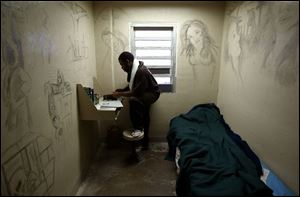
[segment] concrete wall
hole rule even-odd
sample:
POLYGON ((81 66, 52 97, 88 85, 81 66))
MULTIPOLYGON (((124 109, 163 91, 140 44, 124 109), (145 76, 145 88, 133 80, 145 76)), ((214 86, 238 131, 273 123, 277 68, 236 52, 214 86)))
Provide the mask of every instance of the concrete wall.
MULTIPOLYGON (((151 113, 150 137, 153 140, 165 140, 168 131, 170 119, 179 114, 187 111, 193 106, 200 103, 213 102, 217 102, 217 96, 219 72, 219 61, 221 45, 224 10, 224 4, 220 3, 188 2, 95 2, 94 4, 97 71, 97 78, 104 93, 110 93, 116 89, 126 87, 126 73, 121 68, 118 61, 118 56, 125 50, 130 50, 129 41, 130 43, 130 31, 129 24, 141 22, 158 23, 172 23, 176 24, 177 41, 176 82, 175 92, 171 93, 162 93, 160 99, 152 106, 151 113), (207 31, 202 34, 207 36, 205 38, 210 41, 211 45, 207 46, 205 58, 209 59, 205 65, 200 59, 199 52, 195 52, 190 58, 186 56, 181 38, 184 36, 184 25, 189 24, 191 20, 196 20, 200 23, 203 22, 207 27, 207 31)), ((119 124, 125 128, 131 125, 128 117, 128 111, 126 107, 120 115, 119 124)), ((195 49, 200 50, 201 46, 196 44, 195 49)), ((195 37, 192 39, 199 39, 195 37)))
POLYGON ((277 174, 281 178, 295 191, 299 194, 299 43, 299 2, 241 2, 239 3, 229 3, 226 7, 222 51, 221 66, 219 83, 218 104, 226 120, 232 128, 245 139, 263 161, 267 163, 277 174))
POLYGON ((97 128, 96 123, 84 123, 78 120, 76 84, 80 83, 85 86, 93 86, 92 80, 95 75, 95 47, 92 3, 83 2, 1 2, 1 195, 67 195, 74 194, 82 177, 88 166, 96 146, 97 128))

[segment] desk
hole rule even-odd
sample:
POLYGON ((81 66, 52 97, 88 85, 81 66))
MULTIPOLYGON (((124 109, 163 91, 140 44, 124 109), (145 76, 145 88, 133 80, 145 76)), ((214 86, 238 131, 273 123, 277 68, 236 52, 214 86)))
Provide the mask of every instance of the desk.
POLYGON ((85 91, 82 85, 77 83, 78 106, 79 108, 79 116, 80 120, 114 120, 116 121, 122 108, 121 107, 117 108, 112 107, 100 107, 99 103, 95 105, 94 104, 88 96, 85 91))

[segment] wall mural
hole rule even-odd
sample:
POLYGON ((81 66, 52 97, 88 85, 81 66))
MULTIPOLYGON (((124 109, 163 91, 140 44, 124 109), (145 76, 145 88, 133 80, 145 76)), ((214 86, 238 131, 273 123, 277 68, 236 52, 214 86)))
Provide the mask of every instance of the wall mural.
POLYGON ((63 74, 59 69, 57 72, 57 81, 56 83, 46 82, 44 85, 44 90, 48 97, 48 110, 49 116, 52 122, 52 124, 55 129, 55 139, 59 141, 64 141, 64 132, 70 130, 70 129, 72 122, 72 116, 71 118, 72 110, 72 92, 71 87, 69 82, 65 82, 63 74))
POLYGON ((299 9, 292 3, 284 3, 276 2, 272 3, 268 2, 244 2, 233 5, 226 14, 229 20, 228 30, 226 38, 225 61, 230 63, 234 72, 239 80, 242 82, 242 70, 246 63, 252 62, 253 63, 258 64, 262 71, 274 73, 274 77, 275 81, 284 86, 288 86, 293 84, 296 82, 297 72, 297 66, 296 62, 299 37, 299 16, 298 18, 299 9))
MULTIPOLYGON (((180 35, 181 43, 182 47, 181 50, 181 54, 186 56, 190 65, 194 67, 199 65, 206 66, 212 66, 215 71, 216 57, 218 52, 218 48, 215 43, 213 39, 209 34, 207 26, 200 20, 188 20, 182 25, 180 35)), ((195 74, 195 69, 194 72, 195 74)))
POLYGON ((32 88, 32 78, 25 68, 23 44, 22 39, 23 34, 19 31, 27 22, 28 17, 27 14, 36 4, 29 3, 1 2, 1 94, 1 113, 4 123, 3 128, 0 135, 6 139, 1 142, 1 195, 45 195, 50 194, 54 184, 55 170, 55 157, 53 153, 52 144, 51 140, 39 134, 32 131, 32 118, 30 110, 29 100, 28 96, 32 88))
POLYGON ((53 152, 53 148, 51 140, 43 136, 33 133, 28 133, 21 138, 21 139, 1 153, 1 195, 21 196, 44 195, 49 195, 52 189, 54 184, 55 170, 55 157, 53 152))
POLYGON ((73 34, 68 36, 68 38, 70 42, 70 47, 67 49, 67 53, 71 53, 73 58, 73 61, 76 61, 88 58, 88 47, 85 40, 85 35, 79 31, 80 29, 80 24, 82 19, 87 18, 88 18, 88 14, 86 10, 76 2, 68 2, 66 1, 60 4, 68 11, 68 12, 71 16, 73 25, 73 34))

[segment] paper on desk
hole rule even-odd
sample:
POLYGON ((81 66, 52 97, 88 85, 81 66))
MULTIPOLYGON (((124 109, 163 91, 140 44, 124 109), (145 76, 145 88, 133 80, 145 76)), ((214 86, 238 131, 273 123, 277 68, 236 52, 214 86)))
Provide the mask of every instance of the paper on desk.
POLYGON ((123 105, 120 100, 111 100, 109 101, 101 101, 99 102, 100 108, 107 108, 105 107, 112 108, 116 108, 123 107, 123 105))
POLYGON ((95 105, 96 109, 102 111, 114 111, 118 108, 112 107, 101 107, 99 103, 95 105))

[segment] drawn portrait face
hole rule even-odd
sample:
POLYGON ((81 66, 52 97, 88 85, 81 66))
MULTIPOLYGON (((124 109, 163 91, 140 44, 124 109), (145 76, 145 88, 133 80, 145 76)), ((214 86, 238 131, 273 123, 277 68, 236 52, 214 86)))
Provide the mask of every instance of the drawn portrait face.
POLYGON ((187 33, 187 39, 189 40, 190 44, 191 44, 195 47, 200 50, 202 49, 204 44, 203 41, 203 31, 199 25, 196 25, 195 23, 193 24, 188 28, 187 33))

